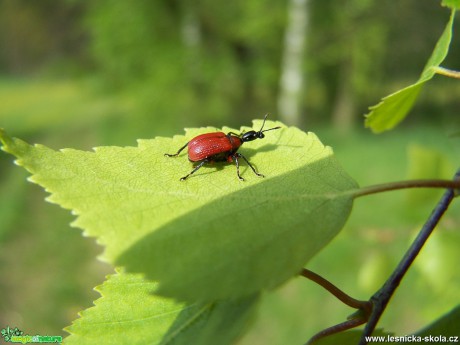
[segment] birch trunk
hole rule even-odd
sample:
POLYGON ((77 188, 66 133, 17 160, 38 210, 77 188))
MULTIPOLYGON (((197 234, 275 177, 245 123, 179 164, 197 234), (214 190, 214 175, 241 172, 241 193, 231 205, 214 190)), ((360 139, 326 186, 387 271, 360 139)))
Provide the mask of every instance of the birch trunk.
POLYGON ((298 125, 300 122, 301 100, 305 90, 305 83, 302 71, 302 64, 304 57, 304 49, 307 35, 308 13, 308 0, 290 0, 288 11, 288 18, 284 41, 284 48, 282 60, 280 84, 280 90, 278 98, 278 113, 281 120, 286 123, 292 125, 298 125))

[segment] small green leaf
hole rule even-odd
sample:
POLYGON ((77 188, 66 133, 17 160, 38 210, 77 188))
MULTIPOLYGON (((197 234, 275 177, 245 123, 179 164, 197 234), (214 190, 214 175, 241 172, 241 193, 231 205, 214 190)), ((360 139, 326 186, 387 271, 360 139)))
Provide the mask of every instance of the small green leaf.
POLYGON ((376 133, 382 132, 393 128, 404 119, 412 107, 426 81, 422 81, 409 86, 383 98, 379 104, 369 107, 370 113, 366 115, 365 124, 366 127, 370 127, 376 133))
POLYGON ((435 75, 435 68, 440 65, 447 55, 452 37, 452 29, 456 10, 452 10, 450 18, 443 33, 439 39, 434 50, 419 79, 417 82, 388 96, 384 97, 380 103, 369 108, 371 111, 366 115, 365 126, 370 128, 377 133, 385 131, 393 128, 404 119, 412 108, 414 103, 418 96, 424 84, 435 75))
POLYGON ((442 6, 449 7, 453 9, 455 9, 459 10, 460 8, 460 0, 442 0, 442 6))
POLYGON ((246 330, 248 323, 252 320, 258 298, 254 296, 238 300, 204 304, 196 303, 187 305, 175 302, 171 299, 156 296, 149 293, 155 288, 156 283, 148 282, 138 275, 118 273, 109 277, 105 283, 96 289, 102 297, 95 301, 95 306, 83 311, 78 319, 66 329, 71 335, 65 339, 64 345, 105 344, 189 344, 193 338, 193 344, 203 345, 212 344, 231 344, 246 330))
MULTIPOLYGON (((192 169, 185 153, 173 158, 163 156, 165 152, 174 152, 197 134, 216 130, 210 128, 189 130, 186 136, 139 141, 139 147, 98 147, 93 153, 67 149, 57 152, 40 145, 31 146, 18 139, 12 139, 0 131, 0 138, 4 144, 4 150, 18 157, 17 162, 33 174, 30 180, 42 186, 51 193, 49 200, 73 211, 78 217, 74 225, 84 229, 87 235, 97 237, 98 242, 105 246, 104 258, 116 266, 125 266, 128 272, 142 272, 146 278, 160 283, 158 292, 164 295, 191 301, 209 301, 245 296, 278 286, 293 276, 340 231, 350 212, 356 183, 346 174, 335 159, 331 149, 324 146, 313 133, 307 134, 293 127, 266 133, 266 139, 243 144, 239 151, 247 156, 257 169, 266 175, 264 179, 254 176, 247 166, 242 166, 242 174, 247 180, 241 183, 236 176, 235 167, 230 164, 221 164, 201 169, 184 183, 178 180, 192 169)), ((267 121, 266 128, 283 124, 267 121)), ((253 128, 260 128, 262 121, 256 121, 253 128)), ((236 131, 225 127, 224 132, 236 131)))

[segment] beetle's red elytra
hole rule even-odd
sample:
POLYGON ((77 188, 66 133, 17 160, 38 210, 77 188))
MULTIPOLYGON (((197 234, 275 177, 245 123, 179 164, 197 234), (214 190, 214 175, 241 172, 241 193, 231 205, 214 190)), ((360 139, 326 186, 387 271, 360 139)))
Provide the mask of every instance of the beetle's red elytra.
POLYGON ((237 152, 243 143, 259 139, 265 138, 264 132, 281 128, 280 126, 264 130, 263 129, 268 114, 265 115, 261 129, 257 132, 253 130, 245 133, 238 134, 231 132, 226 134, 222 132, 215 132, 198 135, 184 145, 174 154, 164 154, 168 157, 176 157, 188 146, 188 160, 197 164, 190 173, 180 179, 181 181, 185 181, 189 176, 193 174, 205 164, 215 162, 230 162, 234 161, 237 169, 237 175, 240 181, 244 181, 240 174, 239 167, 239 158, 243 159, 257 176, 264 177, 264 175, 257 172, 245 156, 237 152))

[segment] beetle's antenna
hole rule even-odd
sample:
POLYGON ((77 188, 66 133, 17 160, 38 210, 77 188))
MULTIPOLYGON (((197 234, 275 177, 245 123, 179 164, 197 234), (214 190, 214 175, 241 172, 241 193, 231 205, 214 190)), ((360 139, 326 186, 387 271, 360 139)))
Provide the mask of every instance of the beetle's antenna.
POLYGON ((267 118, 269 114, 267 113, 264 117, 263 123, 260 130, 259 129, 259 133, 260 133, 264 132, 262 131, 265 124, 266 118, 267 118))
POLYGON ((261 131, 261 133, 268 131, 279 129, 282 127, 280 126, 279 126, 265 130, 261 131))
POLYGON ((265 130, 263 130, 263 128, 265 124, 266 118, 267 118, 269 114, 267 113, 264 118, 263 123, 261 127, 261 128, 258 133, 262 133, 268 131, 278 129, 282 128, 279 126, 265 130))

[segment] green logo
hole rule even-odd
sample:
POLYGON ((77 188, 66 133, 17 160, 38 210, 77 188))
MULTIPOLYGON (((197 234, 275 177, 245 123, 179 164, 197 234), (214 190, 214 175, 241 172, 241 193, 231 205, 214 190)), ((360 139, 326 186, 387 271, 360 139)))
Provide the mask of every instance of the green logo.
POLYGON ((7 328, 1 330, 1 334, 4 339, 5 342, 10 342, 13 336, 22 336, 23 332, 18 329, 17 327, 13 329, 11 329, 8 325, 7 328))
POLYGON ((28 335, 24 335, 24 332, 20 330, 16 327, 13 329, 8 326, 3 329, 2 328, 0 332, 5 342, 18 343, 26 344, 27 343, 62 343, 62 336, 51 336, 33 335, 35 336, 28 335))

